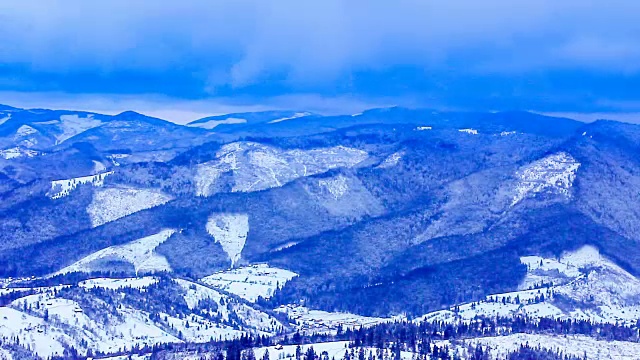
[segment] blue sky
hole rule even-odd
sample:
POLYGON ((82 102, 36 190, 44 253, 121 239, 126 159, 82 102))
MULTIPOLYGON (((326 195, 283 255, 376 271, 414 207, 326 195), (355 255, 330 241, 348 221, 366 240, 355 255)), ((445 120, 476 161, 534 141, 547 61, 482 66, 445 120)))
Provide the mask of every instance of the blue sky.
POLYGON ((561 113, 640 113, 640 27, 640 2, 633 0, 499 0, 393 0, 212 0, 204 1, 126 0, 8 0, 0 2, 0 102, 25 106, 56 106, 115 111, 127 108, 185 118, 210 113, 271 108, 289 108, 333 112, 347 112, 370 106, 403 105, 449 109, 494 110, 519 109, 561 113))

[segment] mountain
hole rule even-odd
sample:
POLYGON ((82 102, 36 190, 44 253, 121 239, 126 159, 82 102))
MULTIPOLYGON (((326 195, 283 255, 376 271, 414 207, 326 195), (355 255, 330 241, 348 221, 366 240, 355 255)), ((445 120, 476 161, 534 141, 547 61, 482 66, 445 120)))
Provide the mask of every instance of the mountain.
POLYGON ((232 131, 237 129, 264 123, 271 124, 312 116, 314 115, 310 112, 298 111, 263 111, 261 112, 236 113, 214 116, 207 117, 189 122, 187 126, 219 131, 232 131))
POLYGON ((17 323, 0 334, 34 345, 47 333, 58 339, 38 351, 48 357, 69 348, 115 353, 115 348, 164 343, 188 343, 251 334, 276 336, 414 319, 451 322, 494 316, 569 319, 636 326, 640 295, 635 286, 640 274, 640 215, 634 205, 640 193, 640 126, 609 121, 583 122, 524 112, 451 112, 398 108, 372 109, 356 115, 326 116, 293 111, 234 114, 204 118, 183 126, 133 112, 113 116, 79 112, 1 108, 6 119, 0 126, 0 229, 1 311, 17 323), (126 334, 132 327, 145 329, 140 337, 126 334), (45 310, 60 317, 48 326, 45 310), (78 327, 89 331, 83 338, 78 327))

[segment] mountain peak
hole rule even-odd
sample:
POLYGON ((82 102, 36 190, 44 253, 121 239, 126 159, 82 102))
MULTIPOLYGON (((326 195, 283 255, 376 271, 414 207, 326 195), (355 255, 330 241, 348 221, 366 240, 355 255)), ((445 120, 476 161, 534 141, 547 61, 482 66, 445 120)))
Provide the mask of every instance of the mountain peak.
POLYGON ((0 111, 9 111, 22 110, 24 109, 13 107, 8 105, 0 104, 0 111))

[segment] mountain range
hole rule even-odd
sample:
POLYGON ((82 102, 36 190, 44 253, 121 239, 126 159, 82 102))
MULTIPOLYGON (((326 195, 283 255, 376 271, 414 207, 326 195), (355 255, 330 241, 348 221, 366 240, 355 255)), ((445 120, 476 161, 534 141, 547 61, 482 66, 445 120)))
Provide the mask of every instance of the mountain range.
MULTIPOLYGON (((59 344, 73 344, 74 348, 108 351, 145 342, 195 341, 247 331, 273 335, 295 327, 291 314, 346 313, 356 319, 432 318, 486 315, 509 307, 466 310, 462 304, 473 304, 501 294, 518 299, 539 297, 541 288, 556 295, 544 314, 633 323, 640 309, 640 287, 623 285, 640 283, 640 209, 640 126, 605 120, 589 123, 525 112, 446 112, 429 109, 382 108, 351 115, 327 116, 301 111, 273 111, 212 116, 181 125, 130 111, 116 115, 0 106, 0 277, 5 279, 0 295, 8 298, 4 316, 20 318, 18 310, 33 318, 0 334, 14 338, 45 317, 44 308, 65 309, 53 331, 59 344), (132 313, 138 327, 151 318, 157 337, 116 341, 133 323, 102 334, 96 324, 116 323, 132 313), (82 344, 69 328, 76 308, 81 309, 90 333, 82 344), (100 304, 118 304, 117 290, 126 288, 121 305, 100 316, 100 304), (196 333, 184 321, 195 323, 210 332, 196 333), (453 314, 442 313, 456 304, 464 309, 453 314)), ((66 348, 54 344, 39 351, 52 356, 66 348)), ((533 313, 542 310, 531 305, 508 310, 533 313)))

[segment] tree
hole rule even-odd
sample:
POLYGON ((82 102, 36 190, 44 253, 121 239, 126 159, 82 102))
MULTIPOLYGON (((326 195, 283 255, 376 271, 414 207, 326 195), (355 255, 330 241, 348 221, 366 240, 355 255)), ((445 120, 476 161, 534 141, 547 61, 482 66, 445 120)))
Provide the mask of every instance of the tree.
POLYGON ((314 350, 312 346, 310 346, 307 350, 305 354, 305 360, 315 360, 317 359, 317 355, 314 350))
POLYGON ((295 356, 296 360, 300 360, 302 355, 302 350, 300 345, 297 345, 296 348, 296 352, 295 356))
POLYGON ((256 360, 255 354, 253 348, 249 348, 246 353, 246 359, 249 360, 256 360))
POLYGON ((263 354, 262 360, 270 360, 269 356, 269 352, 268 349, 265 349, 264 356, 263 354))

